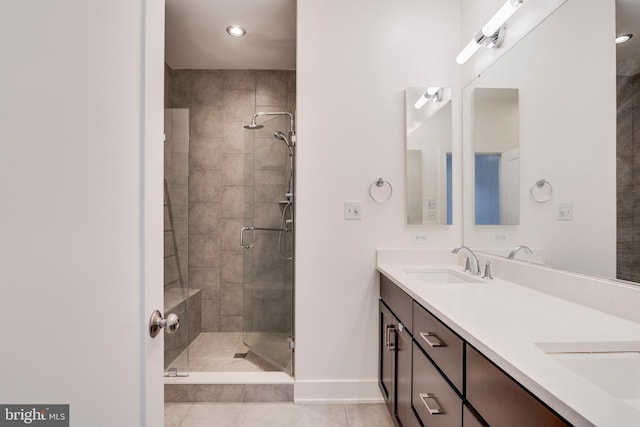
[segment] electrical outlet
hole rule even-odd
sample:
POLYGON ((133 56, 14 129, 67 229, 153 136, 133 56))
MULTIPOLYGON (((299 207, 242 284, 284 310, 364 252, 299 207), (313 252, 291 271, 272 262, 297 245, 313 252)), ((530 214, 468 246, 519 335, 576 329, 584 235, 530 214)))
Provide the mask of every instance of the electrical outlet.
POLYGON ((558 202, 557 205, 557 221, 573 221, 573 202, 558 202))
POLYGON ((361 211, 361 201, 345 201, 344 206, 344 216, 345 220, 362 220, 361 211))
POLYGON ((435 210, 437 206, 437 203, 435 198, 430 198, 428 199, 427 200, 427 208, 435 210))
POLYGON ((417 245, 422 245, 426 244, 427 239, 426 234, 427 233, 421 232, 416 232, 412 233, 412 244, 417 245))
POLYGON ((431 221, 435 221, 437 218, 436 211, 434 210, 428 210, 427 213, 427 220, 431 221))

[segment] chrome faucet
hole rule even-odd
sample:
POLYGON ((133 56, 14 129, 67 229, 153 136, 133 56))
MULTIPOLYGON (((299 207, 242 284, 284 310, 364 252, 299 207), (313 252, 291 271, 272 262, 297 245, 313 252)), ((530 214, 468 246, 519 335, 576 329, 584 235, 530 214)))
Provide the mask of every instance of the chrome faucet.
POLYGON ((479 261, 477 257, 473 251, 465 245, 461 245, 453 249, 451 253, 458 254, 459 250, 463 250, 467 252, 467 258, 466 263, 465 270, 475 275, 481 275, 479 261))
POLYGON ((531 249, 528 246, 524 245, 520 245, 515 248, 511 251, 509 252, 508 257, 510 259, 514 259, 517 253, 522 250, 523 252, 527 254, 531 254, 533 253, 531 249))

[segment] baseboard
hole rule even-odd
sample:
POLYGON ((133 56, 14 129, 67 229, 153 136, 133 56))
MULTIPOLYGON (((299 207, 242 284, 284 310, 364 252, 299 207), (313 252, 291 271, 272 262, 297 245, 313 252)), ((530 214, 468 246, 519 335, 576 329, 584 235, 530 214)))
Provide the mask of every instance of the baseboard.
POLYGON ((305 403, 380 403, 384 401, 378 386, 378 380, 304 380, 296 379, 294 383, 294 402, 305 403))

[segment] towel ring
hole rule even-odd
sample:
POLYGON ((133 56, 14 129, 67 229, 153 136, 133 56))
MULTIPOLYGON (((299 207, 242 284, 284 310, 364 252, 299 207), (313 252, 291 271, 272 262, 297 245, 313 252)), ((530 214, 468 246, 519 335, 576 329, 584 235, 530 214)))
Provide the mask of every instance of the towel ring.
POLYGON ((553 194, 553 187, 549 182, 544 179, 540 179, 535 182, 532 186, 530 190, 530 194, 533 201, 539 204, 547 203, 551 198, 553 194), (546 197, 540 194, 547 186, 548 188, 546 197))
POLYGON ((393 189, 391 184, 387 181, 383 180, 383 178, 379 178, 371 184, 369 190, 369 195, 375 202, 380 203, 386 203, 391 197, 393 193, 393 189), (376 187, 379 188, 383 187, 384 185, 388 186, 389 190, 387 196, 382 198, 378 198, 374 196, 374 191, 376 187))

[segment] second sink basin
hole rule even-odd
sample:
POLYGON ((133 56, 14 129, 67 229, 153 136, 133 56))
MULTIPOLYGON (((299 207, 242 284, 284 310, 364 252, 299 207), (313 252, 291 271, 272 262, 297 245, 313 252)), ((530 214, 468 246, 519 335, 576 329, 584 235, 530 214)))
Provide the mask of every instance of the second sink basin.
POLYGON ((593 342, 591 343, 542 343, 536 345, 564 366, 593 384, 640 410, 640 342, 593 342))
POLYGON ((478 283, 485 283, 479 278, 472 275, 447 268, 432 268, 434 269, 426 268, 422 269, 418 268, 404 269, 404 272, 410 276, 419 280, 422 282, 431 284, 478 283))

